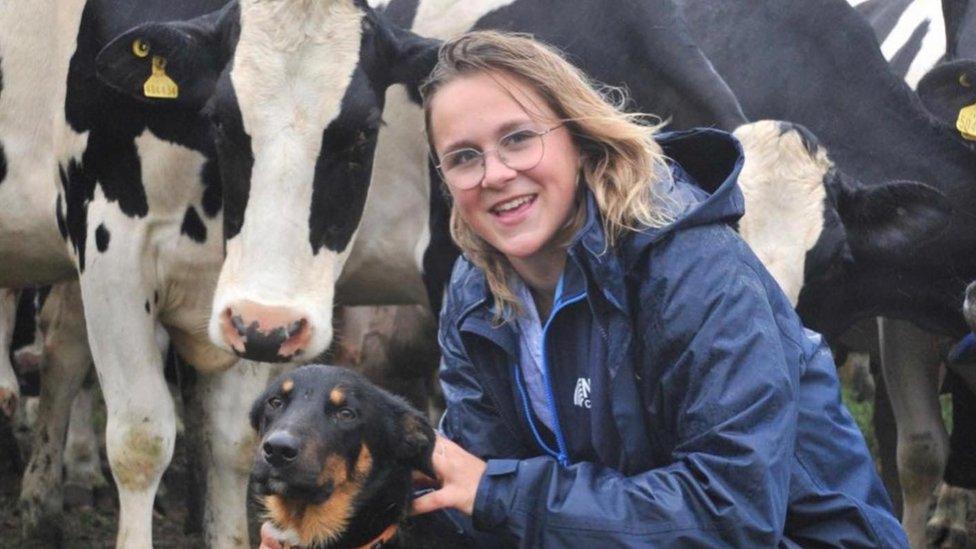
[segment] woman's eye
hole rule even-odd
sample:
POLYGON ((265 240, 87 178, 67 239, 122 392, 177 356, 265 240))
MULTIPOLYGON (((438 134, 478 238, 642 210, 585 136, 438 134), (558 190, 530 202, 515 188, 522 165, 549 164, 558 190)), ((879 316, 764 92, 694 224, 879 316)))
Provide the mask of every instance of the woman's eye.
POLYGON ((466 149, 452 153, 445 158, 444 166, 448 169, 466 166, 476 161, 482 154, 472 149, 466 149))
POLYGON ((501 143, 502 147, 516 146, 522 144, 538 135, 530 130, 520 130, 502 138, 501 143))
POLYGON ((336 413, 337 419, 344 421, 349 421, 353 420, 357 417, 356 412, 349 408, 340 408, 336 413))
POLYGON ((281 407, 283 403, 282 399, 278 397, 274 396, 268 399, 267 403, 269 407, 273 409, 277 409, 281 407))

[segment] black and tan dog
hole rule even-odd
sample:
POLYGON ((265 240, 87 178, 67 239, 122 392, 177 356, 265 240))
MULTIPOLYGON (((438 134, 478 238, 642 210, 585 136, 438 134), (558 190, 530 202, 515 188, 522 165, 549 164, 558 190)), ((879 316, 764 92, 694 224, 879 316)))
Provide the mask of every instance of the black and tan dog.
POLYGON ((293 545, 308 547, 378 547, 392 541, 391 545, 403 545, 404 539, 395 532, 409 510, 412 470, 418 470, 432 477, 431 458, 435 435, 426 418, 401 399, 377 387, 355 372, 336 367, 314 365, 303 367, 278 377, 255 402, 251 411, 251 421, 261 438, 251 478, 279 538, 293 545))

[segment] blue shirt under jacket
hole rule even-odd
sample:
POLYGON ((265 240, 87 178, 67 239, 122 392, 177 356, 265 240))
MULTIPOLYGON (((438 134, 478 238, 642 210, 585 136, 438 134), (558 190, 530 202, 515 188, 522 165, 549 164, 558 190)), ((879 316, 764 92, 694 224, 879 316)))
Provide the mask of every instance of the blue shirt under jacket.
POLYGON ((609 252, 592 197, 588 197, 588 221, 570 246, 560 292, 543 336, 544 371, 551 389, 547 406, 556 413, 553 429, 546 429, 532 410, 517 367, 518 335, 510 323, 494 328, 492 302, 483 273, 462 257, 457 261, 441 315, 440 336, 443 358, 440 375, 448 407, 441 425, 444 434, 487 462, 472 516, 476 529, 502 534, 527 547, 813 547, 908 547, 858 427, 842 404, 833 359, 819 335, 804 329, 780 288, 732 227, 743 211, 743 198, 735 182, 742 165, 741 147, 730 135, 712 129, 660 135, 659 140, 671 162, 674 182, 667 191, 675 222, 629 235, 609 252))

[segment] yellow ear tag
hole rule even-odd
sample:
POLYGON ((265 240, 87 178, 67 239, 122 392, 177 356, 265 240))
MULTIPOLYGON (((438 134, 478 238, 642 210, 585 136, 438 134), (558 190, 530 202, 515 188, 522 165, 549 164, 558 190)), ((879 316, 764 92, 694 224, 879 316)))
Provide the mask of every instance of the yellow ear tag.
POLYGON ((152 56, 152 74, 145 82, 143 86, 144 95, 151 98, 170 99, 174 99, 178 97, 179 90, 177 84, 165 73, 166 59, 160 56, 152 56))
POLYGON ((958 116, 956 123, 956 127, 964 138, 968 140, 972 140, 976 141, 976 103, 965 107, 960 110, 958 116))

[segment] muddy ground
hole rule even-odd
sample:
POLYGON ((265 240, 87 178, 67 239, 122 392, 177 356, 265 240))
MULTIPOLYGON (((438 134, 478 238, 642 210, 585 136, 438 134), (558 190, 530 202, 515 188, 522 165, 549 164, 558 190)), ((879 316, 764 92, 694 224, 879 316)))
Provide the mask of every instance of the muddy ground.
MULTIPOLYGON (((62 547, 70 549, 114 548, 117 522, 117 502, 114 486, 110 485, 96 491, 93 501, 82 505, 66 506, 61 528, 63 536, 60 544, 53 538, 26 537, 22 531, 17 501, 20 488, 20 479, 16 471, 14 459, 4 447, 0 452, 0 548, 39 548, 62 547)), ((189 474, 185 450, 182 440, 178 437, 172 464, 163 477, 164 493, 158 497, 154 512, 153 531, 154 546, 158 548, 195 548, 204 546, 200 533, 186 533, 188 513, 194 502, 186 498, 193 480, 189 474)), ((253 546, 257 544, 256 530, 257 526, 256 512, 252 503, 250 511, 252 526, 251 540, 253 546)), ((104 470, 105 476, 111 482, 110 471, 104 470)), ((106 463, 103 447, 102 464, 106 463)))

